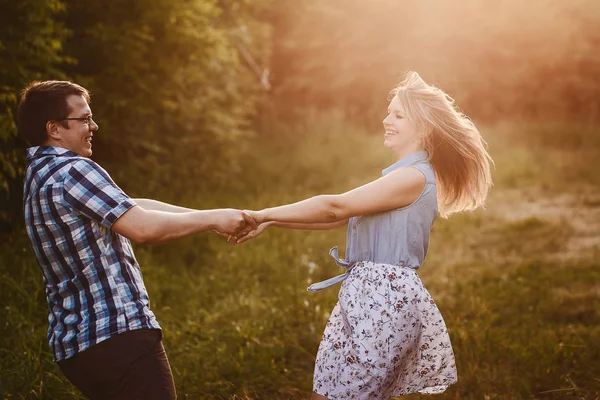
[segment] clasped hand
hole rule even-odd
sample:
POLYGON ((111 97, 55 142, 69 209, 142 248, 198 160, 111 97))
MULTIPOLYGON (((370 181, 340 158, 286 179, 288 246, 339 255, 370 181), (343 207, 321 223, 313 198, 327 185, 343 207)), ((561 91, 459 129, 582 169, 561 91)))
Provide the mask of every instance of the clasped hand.
POLYGON ((239 210, 231 209, 229 210, 224 210, 224 214, 222 220, 213 231, 219 235, 225 237, 234 245, 239 244, 250 239, 254 238, 262 233, 269 223, 264 222, 260 212, 248 210, 239 210))

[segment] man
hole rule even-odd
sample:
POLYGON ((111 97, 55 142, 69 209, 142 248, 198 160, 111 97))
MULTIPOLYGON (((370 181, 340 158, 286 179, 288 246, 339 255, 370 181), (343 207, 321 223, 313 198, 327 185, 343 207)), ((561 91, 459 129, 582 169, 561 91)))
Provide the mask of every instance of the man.
POLYGON ((20 135, 33 146, 27 149, 27 167, 24 189, 24 210, 27 231, 43 274, 49 310, 48 340, 55 360, 68 379, 91 399, 176 399, 171 370, 162 343, 161 329, 149 305, 149 300, 140 269, 132 250, 130 240, 139 243, 163 242, 209 230, 228 235, 238 234, 257 227, 252 219, 239 210, 223 209, 197 211, 146 199, 131 199, 113 182, 107 172, 89 158, 92 154, 92 139, 98 128, 92 117, 89 93, 85 88, 67 81, 32 82, 22 93, 17 120, 20 135))

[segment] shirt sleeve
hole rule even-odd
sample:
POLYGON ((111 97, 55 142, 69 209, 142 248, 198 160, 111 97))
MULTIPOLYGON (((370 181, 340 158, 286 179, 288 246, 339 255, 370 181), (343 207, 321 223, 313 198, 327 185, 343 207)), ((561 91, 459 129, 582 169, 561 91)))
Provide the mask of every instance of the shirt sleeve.
POLYGON ((68 171, 64 181, 64 200, 75 212, 99 223, 103 226, 110 229, 117 219, 136 204, 133 200, 122 191, 112 180, 106 171, 93 161, 84 159, 75 162, 73 166, 68 171))

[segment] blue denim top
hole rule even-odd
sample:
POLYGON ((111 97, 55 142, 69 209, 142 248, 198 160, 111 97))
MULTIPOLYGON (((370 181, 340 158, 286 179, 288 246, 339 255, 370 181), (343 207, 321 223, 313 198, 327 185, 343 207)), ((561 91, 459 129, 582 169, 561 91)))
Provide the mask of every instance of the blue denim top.
POLYGON ((346 242, 346 259, 340 259, 337 246, 330 249, 330 254, 338 265, 347 271, 343 274, 312 285, 307 289, 314 292, 326 288, 342 281, 348 276, 351 269, 358 262, 363 261, 407 267, 417 269, 422 265, 428 250, 431 227, 438 215, 438 210, 435 175, 432 167, 428 160, 428 152, 420 151, 408 155, 382 171, 383 176, 404 167, 415 168, 422 172, 426 179, 426 183, 421 193, 413 203, 404 207, 388 211, 349 218, 346 242))

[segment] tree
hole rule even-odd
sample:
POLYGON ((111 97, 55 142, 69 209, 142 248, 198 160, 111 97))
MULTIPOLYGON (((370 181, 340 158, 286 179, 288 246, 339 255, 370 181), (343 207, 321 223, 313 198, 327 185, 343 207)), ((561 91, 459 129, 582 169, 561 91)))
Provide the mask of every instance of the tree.
POLYGON ((94 139, 95 158, 108 166, 116 179, 134 192, 148 196, 156 196, 168 201, 178 201, 205 193, 216 183, 235 159, 232 152, 235 139, 249 130, 251 118, 255 112, 260 90, 259 81, 241 60, 237 46, 250 27, 264 35, 258 22, 253 19, 252 8, 242 1, 222 4, 216 1, 118 0, 108 2, 84 2, 69 0, 66 24, 74 32, 67 45, 68 52, 80 61, 67 70, 94 93, 92 108, 101 128, 94 139))
POLYGON ((0 168, 0 232, 6 233, 22 223, 22 182, 25 162, 24 157, 25 144, 18 138, 15 119, 20 90, 31 80, 58 79, 66 77, 60 67, 73 60, 63 54, 62 44, 70 32, 56 18, 65 12, 63 0, 22 0, 18 1, 2 0, 0 4, 0 75, 0 168))

